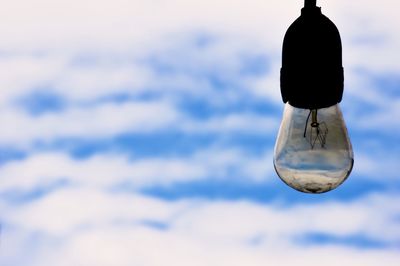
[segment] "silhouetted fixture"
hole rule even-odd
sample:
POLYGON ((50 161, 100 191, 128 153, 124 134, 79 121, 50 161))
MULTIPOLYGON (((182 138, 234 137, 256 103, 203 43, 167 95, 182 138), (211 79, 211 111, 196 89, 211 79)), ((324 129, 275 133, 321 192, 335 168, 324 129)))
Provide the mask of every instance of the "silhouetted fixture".
POLYGON ((283 101, 285 105, 282 122, 279 130, 274 153, 274 165, 277 173, 284 182, 291 187, 302 192, 311 193, 321 193, 329 191, 337 187, 347 179, 353 167, 353 151, 346 127, 339 105, 342 99, 344 78, 342 63, 342 49, 340 35, 334 23, 321 13, 321 8, 316 6, 316 0, 305 0, 305 4, 301 11, 301 16, 289 27, 284 38, 283 45, 281 77, 281 92, 283 101))

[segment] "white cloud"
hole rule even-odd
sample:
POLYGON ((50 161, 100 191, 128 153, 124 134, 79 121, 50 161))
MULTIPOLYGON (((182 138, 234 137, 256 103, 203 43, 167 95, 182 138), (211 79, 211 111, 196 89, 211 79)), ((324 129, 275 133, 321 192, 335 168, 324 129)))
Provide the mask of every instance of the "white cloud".
MULTIPOLYGON (((219 265, 224 262, 233 265, 242 265, 250 262, 254 265, 263 265, 267 262, 282 265, 291 265, 295 262, 301 265, 319 265, 323 260, 326 265, 350 264, 355 265, 374 265, 378 262, 383 262, 387 265, 396 265, 399 256, 395 249, 371 249, 367 252, 357 247, 351 247, 341 244, 314 245, 296 241, 310 233, 320 233, 336 237, 359 236, 383 243, 394 245, 400 240, 398 216, 400 212, 397 195, 371 195, 352 202, 333 202, 285 207, 275 203, 268 206, 245 202, 225 202, 191 201, 167 202, 136 195, 118 195, 86 189, 73 188, 60 191, 16 208, 3 208, 7 223, 29 235, 40 231, 37 241, 26 246, 24 242, 7 249, 12 253, 24 252, 23 247, 29 249, 32 244, 36 253, 29 257, 24 256, 9 258, 10 263, 17 261, 25 265, 51 265, 55 263, 63 265, 79 264, 90 265, 163 265, 167 264, 182 265, 219 265), (159 229, 146 225, 145 221, 154 221, 166 225, 165 229, 159 229)), ((2 243, 7 242, 13 237, 11 229, 2 239, 2 243)))
POLYGON ((373 154, 369 153, 368 150, 364 150, 356 151, 355 161, 355 165, 353 173, 360 177, 365 178, 379 182, 382 182, 383 180, 389 184, 398 182, 399 174, 398 155, 396 151, 390 151, 388 147, 384 147, 379 150, 375 148, 373 154))
POLYGON ((179 182, 189 182, 204 179, 233 179, 244 178, 239 181, 259 182, 268 180, 272 171, 272 161, 270 152, 260 155, 250 155, 238 150, 220 150, 215 148, 197 151, 189 157, 175 157, 169 158, 157 157, 144 159, 140 158, 132 160, 120 155, 107 154, 99 155, 86 159, 73 159, 61 153, 37 154, 22 160, 12 161, 4 164, 0 170, 0 191, 22 192, 26 193, 41 187, 48 187, 62 180, 73 186, 80 186, 103 189, 126 183, 131 189, 138 189, 149 186, 169 186, 179 182))
POLYGON ((52 86, 52 91, 56 92, 71 102, 90 101, 106 96, 114 95, 120 93, 125 93, 129 95, 136 95, 145 92, 151 80, 155 78, 149 70, 144 67, 139 66, 133 62, 120 62, 116 63, 110 62, 102 62, 100 58, 99 62, 93 62, 87 65, 69 64, 63 71, 59 73, 58 78, 53 81, 52 86))
POLYGON ((21 146, 28 145, 35 141, 51 142, 58 138, 78 137, 83 139, 95 136, 98 138, 105 137, 109 137, 119 133, 134 131, 137 132, 147 132, 167 127, 177 122, 179 118, 179 114, 173 107, 166 103, 160 102, 142 102, 138 101, 121 104, 110 103, 87 108, 83 107, 73 108, 61 113, 47 113, 40 116, 32 116, 21 111, 12 110, 6 110, 0 113, 0 123, 3 129, 0 133, 0 142, 4 145, 12 145, 21 146))
POLYGON ((0 28, 0 32, 4 40, 1 47, 13 51, 53 51, 61 52, 85 49, 90 52, 97 51, 129 51, 136 53, 136 49, 145 47, 156 38, 171 33, 184 31, 190 29, 210 30, 218 32, 239 33, 245 36, 250 36, 261 33, 268 36, 270 46, 279 45, 279 40, 286 25, 285 20, 298 13, 298 8, 302 3, 290 5, 270 1, 266 2, 256 0, 248 1, 244 7, 242 1, 229 1, 225 0, 215 1, 211 5, 207 2, 195 0, 189 1, 176 0, 172 1, 128 1, 124 0, 110 1, 100 1, 86 0, 82 2, 38 0, 27 3, 20 1, 8 2, 0 14, 4 20, 4 24, 0 28), (269 31, 265 32, 265 25, 269 25, 269 31), (19 14, 18 18, 13 14, 19 14), (13 30, 9 31, 11 25, 13 30))
MULTIPOLYGON (((139 58, 145 54, 160 50, 161 46, 169 46, 177 41, 177 37, 197 31, 209 33, 228 39, 222 47, 214 52, 221 55, 232 49, 237 50, 243 47, 250 47, 255 51, 262 52, 276 58, 280 53, 283 36, 288 26, 300 14, 301 0, 289 4, 272 1, 247 1, 245 5, 240 1, 230 1, 224 0, 214 1, 212 5, 207 2, 195 0, 187 1, 176 0, 170 1, 97 1, 87 0, 83 2, 37 0, 27 3, 16 1, 7 3, 0 14, 4 22, 0 27, 0 35, 3 36, 0 46, 2 50, 18 57, 23 55, 42 54, 59 59, 46 65, 47 76, 60 76, 60 58, 70 58, 77 55, 86 54, 97 56, 107 55, 111 58, 139 58)), ((400 35, 396 34, 399 21, 396 11, 399 4, 393 0, 384 0, 377 3, 373 1, 339 1, 318 3, 323 7, 323 12, 337 24, 342 34, 344 45, 344 53, 345 69, 364 68, 379 73, 398 72, 400 68, 397 48, 400 42, 400 35)), ((139 83, 147 75, 146 70, 137 70, 137 75, 129 69, 106 68, 94 68, 97 74, 93 74, 91 69, 67 70, 60 80, 62 89, 70 83, 72 90, 86 84, 85 92, 96 86, 98 90, 109 84, 119 86, 139 83)), ((23 69, 12 71, 13 61, 4 63, 12 68, 5 69, 13 76, 27 76, 5 87, 23 86, 30 81, 28 74, 24 75, 24 63, 20 62, 23 69)), ((30 68, 34 79, 39 79, 41 67, 30 68)), ((196 56, 192 54, 188 64, 196 56)), ((223 62, 229 61, 229 57, 225 57, 223 62)), ((83 90, 74 91, 79 95, 83 90)))
MULTIPOLYGON (((282 3, 255 0, 247 1, 245 7, 241 1, 215 1, 211 6, 208 2, 194 0, 190 1, 95 1, 89 0, 82 2, 37 0, 22 4, 18 1, 9 2, 0 13, 5 22, 0 27, 0 34, 4 37, 0 46, 8 57, 3 58, 0 68, 4 74, 0 79, 2 90, 1 103, 5 104, 43 86, 73 101, 92 100, 121 92, 133 95, 158 88, 157 93, 173 98, 184 92, 222 103, 233 98, 240 101, 243 92, 212 92, 209 83, 196 75, 196 71, 210 71, 221 76, 236 75, 241 53, 247 51, 270 56, 272 71, 262 77, 252 79, 236 77, 231 79, 256 97, 262 97, 276 103, 280 103, 279 76, 281 44, 286 28, 299 15, 302 2, 282 3), (198 32, 217 36, 217 42, 206 49, 193 49, 181 48, 186 37, 198 32), (141 65, 137 61, 150 54, 159 59, 164 59, 173 67, 177 67, 179 71, 164 77, 155 72, 152 65, 141 65), (70 64, 81 55, 96 58, 95 63, 84 66, 70 64)), ((374 1, 339 1, 318 3, 323 7, 323 12, 337 24, 342 34, 346 75, 346 93, 371 102, 385 103, 387 99, 378 89, 363 81, 365 74, 355 73, 355 69, 364 68, 375 74, 396 73, 400 69, 396 55, 400 37, 396 32, 399 19, 395 11, 398 4, 392 0, 385 0, 378 3, 374 1)))
POLYGON ((205 119, 197 119, 186 115, 166 102, 144 102, 138 101, 119 104, 112 103, 85 107, 70 108, 61 112, 52 112, 37 116, 32 116, 24 112, 6 110, 0 114, 0 123, 4 129, 0 132, 0 143, 4 146, 12 146, 30 150, 32 145, 37 142, 51 143, 64 138, 91 139, 111 138, 121 133, 146 133, 167 130, 179 131, 194 135, 201 134, 230 133, 242 133, 260 135, 273 135, 279 126, 279 119, 263 115, 252 113, 233 113, 223 116, 216 116, 205 119))
POLYGON ((4 105, 15 99, 17 96, 21 96, 37 89, 45 89, 53 79, 63 71, 66 59, 58 56, 43 56, 21 55, 11 55, 2 57, 0 61, 0 70, 3 74, 0 78, 0 86, 1 90, 0 105, 4 105))
POLYGON ((331 17, 340 30, 343 41, 344 57, 344 63, 350 68, 354 67, 368 69, 377 73, 385 73, 390 72, 395 73, 400 71, 399 55, 396 51, 400 43, 400 35, 397 28, 400 23, 400 19, 396 11, 400 8, 399 3, 393 0, 386 0, 378 2, 370 0, 364 1, 359 0, 355 1, 325 1, 320 3, 328 17, 331 17))
POLYGON ((307 233, 319 233, 339 237, 344 237, 354 235, 361 235, 368 238, 395 243, 399 238, 399 225, 396 219, 397 214, 400 210, 396 203, 397 197, 392 198, 384 196, 370 196, 353 202, 339 203, 335 202, 323 203, 312 205, 300 204, 289 207, 277 205, 263 207, 244 202, 235 204, 229 203, 216 203, 195 209, 191 214, 184 217, 178 221, 176 227, 187 234, 193 234, 199 237, 228 238, 232 241, 248 241, 257 236, 261 237, 265 236, 265 241, 280 244, 286 244, 307 233), (200 217, 209 217, 204 220, 200 217), (388 229, 383 233, 384 228, 388 229))
POLYGON ((233 244, 194 239, 187 236, 142 229, 122 228, 123 229, 104 228, 100 231, 94 230, 80 235, 64 246, 51 248, 50 252, 43 251, 31 265, 73 265, 77 264, 88 265, 149 265, 153 266, 170 264, 175 265, 192 265, 196 266, 229 264, 236 266, 249 264, 258 266, 265 265, 281 265, 285 266, 294 265, 320 265, 321 261, 326 265, 336 265, 341 264, 374 266, 381 263, 388 265, 397 265, 399 255, 394 251, 384 251, 376 250, 366 253, 356 249, 336 247, 325 247, 303 248, 294 247, 289 245, 284 247, 274 247, 273 244, 254 248, 247 245, 233 244))
POLYGON ((206 133, 215 132, 230 133, 241 132, 253 134, 261 133, 264 134, 270 134, 275 131, 276 131, 279 126, 280 121, 274 117, 260 115, 249 113, 232 113, 222 116, 215 116, 208 119, 204 121, 194 120, 189 120, 182 126, 184 131, 194 134, 199 133, 206 133))
POLYGON ((257 97, 261 97, 268 100, 272 105, 273 103, 283 105, 280 88, 280 72, 281 64, 280 60, 276 59, 277 58, 272 58, 270 64, 271 71, 266 75, 248 81, 250 86, 249 85, 249 90, 257 97))
POLYGON ((56 236, 67 236, 70 234, 78 233, 86 227, 91 228, 111 224, 134 224, 143 221, 158 221, 168 223, 186 204, 180 203, 172 204, 168 204, 162 201, 137 195, 118 195, 105 193, 100 190, 82 189, 76 187, 71 189, 64 189, 48 195, 35 201, 30 202, 25 205, 20 205, 17 211, 11 207, 7 212, 7 223, 11 224, 23 230, 37 231, 56 236), (29 217, 29 223, 24 222, 26 217, 29 217))
MULTIPOLYGON (((251 65, 245 61, 245 56, 265 56, 265 51, 248 49, 248 44, 236 43, 236 38, 218 37, 204 48, 195 44, 198 33, 188 34, 181 33, 168 37, 175 41, 157 49, 148 48, 143 50, 141 54, 136 56, 116 54, 112 53, 107 55, 78 53, 70 55, 66 54, 60 55, 49 52, 42 55, 19 54, 6 56, 0 63, 0 70, 5 74, 0 77, 0 84, 3 92, 0 101, 2 105, 11 104, 20 98, 39 90, 57 95, 67 102, 71 104, 92 102, 110 96, 121 94, 132 96, 139 96, 147 93, 151 93, 175 100, 183 95, 189 95, 216 105, 225 105, 231 101, 239 101, 242 94, 248 94, 253 92, 253 88, 260 77, 246 77, 240 72, 251 65), (223 90, 217 90, 211 80, 212 76, 229 83, 230 88, 223 90)), ((259 88, 255 96, 264 96, 259 88)), ((266 57, 262 59, 267 61, 266 57)))
MULTIPOLYGON (((168 1, 128 1, 124 0, 110 1, 105 0, 99 1, 88 0, 77 2, 65 1, 35 0, 28 3, 17 1, 6 3, 0 14, 4 22, 0 27, 0 34, 3 36, 1 46, 3 50, 24 52, 43 51, 54 51, 61 53, 84 50, 91 53, 101 52, 123 54, 140 54, 144 49, 158 47, 160 39, 170 34, 194 30, 209 31, 221 34, 241 36, 247 41, 251 40, 256 50, 262 47, 276 52, 280 51, 282 39, 286 29, 293 20, 299 16, 303 1, 292 1, 288 4, 274 1, 266 1, 252 0, 247 2, 222 0, 214 1, 212 5, 208 2, 195 0, 187 1, 178 0, 168 1)), ((399 19, 397 12, 399 5, 395 0, 371 1, 343 1, 323 1, 317 4, 323 7, 323 12, 335 22, 341 31, 345 46, 345 57, 356 64, 381 69, 399 68, 396 48, 400 40, 397 30, 399 19), (383 37, 380 50, 367 42, 356 43, 357 39, 375 39, 383 37)), ((239 38, 235 41, 240 42, 239 38)))
POLYGON ((400 114, 400 98, 388 97, 387 101, 385 103, 385 107, 368 116, 355 122, 360 128, 365 129, 371 129, 380 131, 392 136, 400 130, 400 122, 397 118, 400 114))

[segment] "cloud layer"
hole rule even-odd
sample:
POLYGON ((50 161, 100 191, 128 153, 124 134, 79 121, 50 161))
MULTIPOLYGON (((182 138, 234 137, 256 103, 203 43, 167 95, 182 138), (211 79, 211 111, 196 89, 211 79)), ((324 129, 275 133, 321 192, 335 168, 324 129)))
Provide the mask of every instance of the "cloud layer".
POLYGON ((281 43, 286 29, 300 13, 302 1, 277 2, 269 1, 146 1, 63 1, 35 0, 30 2, 16 1, 5 4, 0 11, 0 73, 0 210, 1 232, 0 261, 2 265, 301 265, 397 265, 399 260, 400 228, 398 147, 400 104, 398 89, 400 67, 397 49, 400 43, 398 5, 394 0, 372 1, 320 1, 323 12, 335 22, 341 33, 343 43, 346 85, 342 106, 355 151, 355 165, 352 176, 337 191, 314 197, 289 190, 277 177, 272 166, 273 147, 282 112, 279 84, 281 43))

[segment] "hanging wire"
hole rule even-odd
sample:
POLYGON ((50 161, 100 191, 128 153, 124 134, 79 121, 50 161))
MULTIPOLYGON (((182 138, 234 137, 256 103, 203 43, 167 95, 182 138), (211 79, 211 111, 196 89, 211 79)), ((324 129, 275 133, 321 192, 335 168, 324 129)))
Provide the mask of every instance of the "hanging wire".
POLYGON ((305 0, 304 5, 304 7, 316 7, 316 0, 305 0))

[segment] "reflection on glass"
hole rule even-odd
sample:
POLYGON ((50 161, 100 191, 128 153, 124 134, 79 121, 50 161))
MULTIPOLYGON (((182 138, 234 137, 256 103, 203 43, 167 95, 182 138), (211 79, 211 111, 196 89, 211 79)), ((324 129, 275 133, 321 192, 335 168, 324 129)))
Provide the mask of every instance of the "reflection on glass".
POLYGON ((339 105, 330 106, 332 107, 311 110, 296 108, 286 103, 282 121, 275 146, 274 157, 274 165, 277 173, 284 182, 291 187, 297 190, 308 193, 321 193, 329 191, 337 187, 346 180, 352 170, 353 164, 353 152, 344 121, 339 105))

